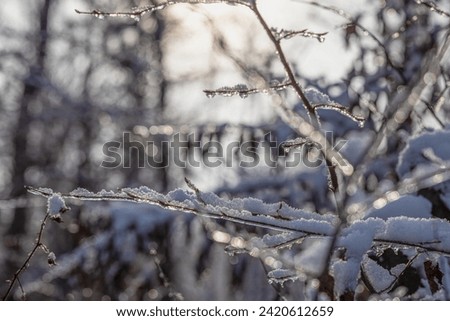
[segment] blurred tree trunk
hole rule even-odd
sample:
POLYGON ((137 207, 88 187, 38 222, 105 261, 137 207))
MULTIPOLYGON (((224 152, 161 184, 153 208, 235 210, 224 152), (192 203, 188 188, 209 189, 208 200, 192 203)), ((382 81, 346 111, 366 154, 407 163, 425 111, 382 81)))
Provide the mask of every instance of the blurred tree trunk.
MULTIPOLYGON (((31 64, 28 75, 23 79, 23 93, 19 105, 18 114, 13 139, 13 158, 12 177, 10 198, 14 199, 25 196, 26 193, 24 187, 26 184, 25 174, 28 167, 32 166, 31 159, 27 152, 28 136, 30 135, 29 128, 32 121, 29 108, 30 103, 36 98, 40 91, 39 81, 45 75, 45 64, 47 48, 47 42, 49 15, 52 0, 44 0, 38 11, 38 26, 34 44, 35 54, 34 60, 31 64)), ((22 237, 26 234, 27 224, 27 209, 23 207, 16 207, 13 213, 14 215, 6 234, 6 247, 14 253, 20 254, 20 242, 22 237)), ((11 256, 7 263, 6 270, 9 276, 14 272, 17 267, 15 258, 11 256)))
MULTIPOLYGON (((157 111, 158 115, 163 115, 166 107, 166 98, 168 86, 168 83, 165 72, 163 56, 164 56, 162 44, 163 44, 163 40, 165 28, 165 21, 163 17, 159 14, 155 15, 156 23, 156 29, 154 35, 154 48, 153 50, 159 65, 159 70, 158 74, 160 81, 157 111)), ((161 190, 165 192, 169 191, 169 183, 168 166, 163 166, 158 169, 158 178, 161 183, 161 190)), ((168 151, 165 151, 163 164, 168 165, 168 151)))

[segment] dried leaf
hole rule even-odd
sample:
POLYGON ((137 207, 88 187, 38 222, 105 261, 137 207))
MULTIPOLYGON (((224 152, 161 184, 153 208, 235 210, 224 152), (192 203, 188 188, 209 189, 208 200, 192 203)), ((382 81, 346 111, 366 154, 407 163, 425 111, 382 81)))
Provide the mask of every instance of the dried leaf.
POLYGON ((426 261, 424 264, 424 269, 427 277, 428 283, 433 294, 437 292, 441 287, 442 286, 442 282, 443 274, 439 268, 439 264, 433 265, 432 261, 426 261))

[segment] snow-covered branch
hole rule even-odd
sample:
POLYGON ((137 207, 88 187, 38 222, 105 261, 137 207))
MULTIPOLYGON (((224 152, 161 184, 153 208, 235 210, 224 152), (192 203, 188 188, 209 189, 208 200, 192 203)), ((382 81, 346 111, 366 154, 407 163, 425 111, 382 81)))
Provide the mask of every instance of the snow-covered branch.
MULTIPOLYGON (((251 198, 243 199, 224 200, 213 193, 198 192, 198 193, 177 189, 165 195, 145 187, 138 188, 124 188, 117 192, 107 191, 102 191, 95 193, 82 189, 77 189, 69 193, 64 193, 60 196, 67 199, 91 200, 126 201, 156 205, 169 210, 195 214, 200 216, 229 221, 246 225, 261 227, 280 232, 291 232, 302 233, 306 235, 326 237, 332 235, 337 218, 333 215, 322 215, 293 208, 284 203, 267 204, 258 199, 251 198)), ((43 188, 27 187, 31 193, 47 197, 53 196, 53 191, 43 188)))
MULTIPOLYGON (((125 201, 152 204, 168 210, 194 214, 205 217, 271 230, 277 234, 267 235, 259 239, 254 239, 243 247, 234 248, 229 251, 251 253, 255 250, 279 250, 303 242, 305 238, 310 237, 329 242, 335 238, 338 221, 335 215, 323 215, 290 207, 282 202, 269 204, 253 198, 239 198, 225 200, 212 193, 202 192, 187 179, 188 186, 194 191, 175 190, 165 195, 145 187, 135 188, 124 188, 117 192, 103 191, 95 193, 79 188, 67 194, 55 194, 50 189, 27 187, 31 193, 49 198, 49 209, 64 203, 63 199, 70 199, 100 201, 125 201), (57 195, 59 202, 51 201, 57 195)), ((439 219, 419 219, 404 217, 392 217, 385 220, 380 218, 369 218, 353 222, 348 226, 343 228, 336 239, 333 250, 344 249, 344 255, 337 259, 332 259, 328 262, 335 277, 335 290, 338 296, 342 295, 347 291, 354 291, 358 283, 361 267, 368 252, 377 248, 382 249, 386 246, 397 249, 413 249, 426 253, 450 256, 450 222, 439 219)), ((281 280, 285 281, 287 275, 289 280, 295 279, 295 271, 281 270, 275 269, 268 277, 275 279, 282 274, 281 280)), ((320 256, 325 253, 315 253, 320 256)))

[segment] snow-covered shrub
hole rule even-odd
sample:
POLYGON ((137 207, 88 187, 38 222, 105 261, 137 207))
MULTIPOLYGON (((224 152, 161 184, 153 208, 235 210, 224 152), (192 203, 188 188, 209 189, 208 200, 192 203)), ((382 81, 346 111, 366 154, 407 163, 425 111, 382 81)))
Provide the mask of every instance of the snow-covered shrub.
MULTIPOLYGON (((136 136, 162 140, 184 131, 200 135, 200 141, 218 141, 224 144, 238 137, 239 143, 252 142, 253 151, 268 152, 262 147, 275 142, 273 166, 231 167, 232 180, 225 180, 211 191, 202 191, 193 181, 207 178, 215 170, 206 168, 192 180, 186 179, 187 190, 178 188, 166 193, 157 192, 155 187, 125 187, 115 191, 90 191, 79 188, 67 193, 31 186, 29 192, 48 198, 48 208, 35 248, 42 246, 41 235, 48 218, 64 222, 65 200, 84 201, 77 223, 87 230, 77 246, 60 257, 55 255, 51 243, 44 246, 51 269, 41 278, 28 277, 28 282, 21 282, 17 293, 27 293, 35 298, 98 299, 323 299, 327 300, 408 299, 448 299, 450 288, 449 272, 450 232, 449 148, 450 132, 446 127, 448 112, 448 36, 445 30, 450 15, 432 2, 394 0, 375 5, 376 15, 364 13, 357 17, 324 3, 298 1, 297 6, 310 7, 328 19, 319 33, 309 29, 290 30, 269 26, 269 14, 260 10, 260 1, 227 0, 185 1, 165 1, 123 12, 77 11, 97 18, 124 17, 139 21, 149 14, 156 15, 180 3, 202 5, 221 3, 236 5, 232 10, 247 10, 252 15, 275 55, 269 53, 264 68, 246 65, 229 46, 223 35, 209 22, 219 49, 243 72, 245 83, 223 85, 203 91, 207 98, 229 99, 229 103, 256 96, 268 97, 277 117, 261 120, 258 125, 210 124, 141 126, 134 129, 136 136), (354 61, 345 78, 335 82, 323 76, 302 77, 302 60, 295 64, 283 45, 297 37, 303 37, 305 47, 312 41, 321 46, 335 32, 353 53, 354 61), (289 167, 299 150, 303 161, 289 167), (106 206, 89 201, 108 201, 106 206)), ((191 177, 196 175, 189 168, 173 170, 172 175, 191 177)), ((196 153, 195 144, 188 144, 187 155, 196 153)), ((13 276, 11 287, 20 279, 20 271, 13 276)), ((169 175, 163 167, 161 175, 169 175)))

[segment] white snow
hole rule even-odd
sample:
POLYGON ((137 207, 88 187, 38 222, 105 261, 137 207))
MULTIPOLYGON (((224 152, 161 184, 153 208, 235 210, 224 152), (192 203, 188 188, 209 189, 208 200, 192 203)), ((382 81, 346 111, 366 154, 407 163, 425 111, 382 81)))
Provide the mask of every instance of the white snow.
POLYGON ((430 167, 437 169, 441 164, 436 164, 426 157, 427 153, 430 154, 430 152, 438 158, 446 162, 450 161, 450 131, 446 130, 441 130, 437 131, 424 133, 410 139, 407 145, 400 155, 397 167, 397 172, 400 177, 404 177, 418 167, 425 167, 426 171, 430 171, 430 167))
POLYGON ((338 244, 346 249, 346 256, 349 257, 357 258, 361 260, 363 255, 369 250, 372 244, 373 239, 377 234, 382 232, 385 228, 384 222, 378 219, 365 219, 367 220, 356 221, 350 226, 342 232, 341 237, 338 244))
POLYGON ((335 102, 331 100, 329 96, 315 88, 311 87, 309 87, 305 90, 305 94, 309 101, 313 104, 335 104, 335 102))
POLYGON ((48 198, 47 208, 48 210, 49 215, 52 216, 58 215, 66 211, 67 209, 64 199, 62 198, 60 194, 54 193, 53 195, 48 198))
POLYGON ((393 217, 398 217, 402 216, 414 218, 431 218, 432 216, 431 212, 432 208, 432 204, 425 198, 421 196, 405 195, 397 200, 387 204, 387 205, 379 209, 375 209, 371 210, 366 214, 366 218, 378 218, 387 219, 393 217))
POLYGON ((304 236, 305 238, 306 234, 304 233, 295 233, 297 232, 288 233, 284 232, 286 233, 280 233, 273 235, 267 234, 263 236, 262 241, 265 246, 269 248, 288 247, 293 243, 301 241, 304 236))
POLYGON ((54 252, 50 252, 47 257, 48 264, 51 266, 57 265, 56 264, 56 254, 55 256, 54 252))
POLYGON ((331 270, 333 274, 335 282, 334 290, 338 295, 342 295, 348 290, 356 288, 358 282, 358 278, 360 269, 360 260, 352 258, 346 261, 342 260, 339 260, 333 263, 331 270))
POLYGON ((395 276, 391 275, 387 270, 382 267, 376 262, 370 259, 368 259, 363 261, 362 267, 367 278, 373 288, 376 292, 380 292, 388 288, 395 280, 395 276))

